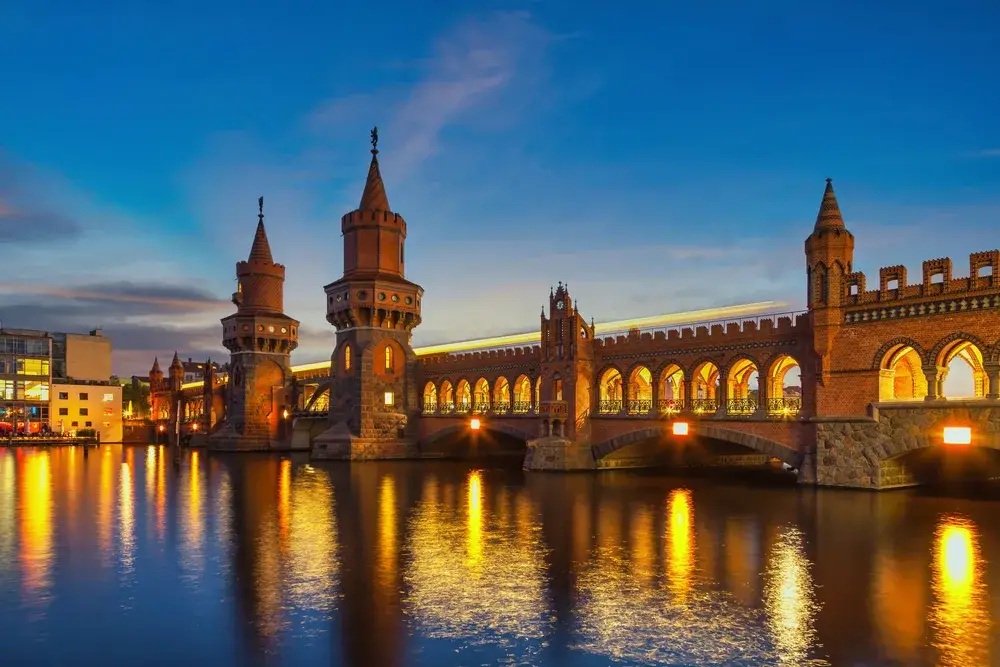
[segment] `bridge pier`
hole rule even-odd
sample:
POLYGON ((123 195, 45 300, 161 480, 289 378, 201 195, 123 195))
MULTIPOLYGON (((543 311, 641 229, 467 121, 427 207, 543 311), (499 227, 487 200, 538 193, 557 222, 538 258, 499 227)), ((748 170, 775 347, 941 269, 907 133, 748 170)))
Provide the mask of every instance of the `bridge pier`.
POLYGON ((417 442, 408 438, 391 438, 381 437, 377 434, 372 437, 354 435, 345 423, 339 421, 314 439, 310 456, 314 459, 326 459, 360 461, 418 458, 417 442))
POLYGON ((527 450, 523 465, 523 471, 569 471, 596 470, 596 463, 590 443, 583 443, 560 436, 548 436, 527 442, 527 450))

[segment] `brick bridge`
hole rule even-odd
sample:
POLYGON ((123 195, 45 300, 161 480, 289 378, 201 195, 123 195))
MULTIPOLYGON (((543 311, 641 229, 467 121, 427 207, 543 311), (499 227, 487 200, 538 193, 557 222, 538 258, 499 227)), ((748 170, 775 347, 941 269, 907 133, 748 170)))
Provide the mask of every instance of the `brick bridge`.
POLYGON ((420 320, 421 287, 404 279, 405 220, 390 210, 375 150, 360 207, 342 218, 345 275, 325 287, 327 319, 338 331, 331 361, 292 366, 288 356, 296 344, 298 323, 282 313, 283 267, 272 261, 261 212, 249 260, 237 265, 236 313, 223 320, 223 339, 231 354, 228 374, 207 372, 203 382, 183 384, 177 355, 165 380, 157 362, 150 373, 157 429, 192 434, 194 443, 218 450, 310 449, 315 458, 371 459, 442 456, 470 449, 518 453, 529 470, 592 469, 670 464, 697 465, 729 461, 785 463, 806 483, 879 489, 912 484, 917 477, 908 457, 917 452, 971 452, 972 466, 996 465, 1000 439, 1000 286, 996 278, 1000 251, 970 254, 968 277, 953 277, 951 259, 925 260, 919 282, 910 283, 904 266, 881 268, 875 290, 853 264, 854 236, 846 229, 831 182, 827 183, 815 224, 805 243, 807 311, 741 318, 722 308, 716 320, 669 328, 664 317, 595 326, 577 309, 566 284, 550 290, 548 314, 542 314, 538 333, 414 350, 409 341, 420 320), (969 375, 967 397, 945 396, 945 379, 955 366, 969 375), (969 447, 950 448, 942 442, 945 426, 968 430, 969 447))

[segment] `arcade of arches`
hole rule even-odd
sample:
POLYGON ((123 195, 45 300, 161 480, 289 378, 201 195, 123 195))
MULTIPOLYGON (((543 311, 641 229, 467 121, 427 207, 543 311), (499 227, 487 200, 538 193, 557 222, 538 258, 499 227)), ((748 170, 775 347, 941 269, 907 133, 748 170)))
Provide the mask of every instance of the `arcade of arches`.
POLYGON ((990 381, 984 362, 983 352, 977 344, 965 339, 959 338, 944 345, 936 352, 924 352, 915 345, 902 342, 891 347, 881 358, 879 369, 879 401, 903 401, 945 398, 983 398, 999 389, 990 387, 990 381))

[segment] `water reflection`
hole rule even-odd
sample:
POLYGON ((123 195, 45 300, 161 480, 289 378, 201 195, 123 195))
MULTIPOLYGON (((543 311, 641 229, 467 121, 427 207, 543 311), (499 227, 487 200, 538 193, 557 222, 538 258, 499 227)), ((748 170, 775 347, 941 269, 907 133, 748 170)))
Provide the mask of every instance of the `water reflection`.
POLYGON ((183 450, 174 466, 172 447, 100 447, 85 458, 81 449, 0 449, 0 643, 4 664, 67 662, 67 649, 86 659, 115 646, 115 664, 139 664, 153 655, 169 663, 391 665, 527 664, 746 665, 890 664, 949 667, 997 667, 990 592, 1000 590, 999 569, 987 557, 1000 552, 997 506, 896 494, 889 505, 873 496, 731 487, 653 476, 527 477, 518 471, 472 470, 449 464, 311 464, 303 457, 231 456, 183 450), (55 636, 67 639, 50 645, 26 639, 55 636), (160 632, 165 620, 176 632, 160 632))
POLYGON ((984 563, 979 552, 979 535, 976 525, 966 517, 950 515, 942 517, 935 535, 932 569, 932 582, 933 600, 930 619, 934 634, 933 645, 939 650, 939 667, 970 667, 990 664, 990 621, 987 592, 983 574, 984 563))

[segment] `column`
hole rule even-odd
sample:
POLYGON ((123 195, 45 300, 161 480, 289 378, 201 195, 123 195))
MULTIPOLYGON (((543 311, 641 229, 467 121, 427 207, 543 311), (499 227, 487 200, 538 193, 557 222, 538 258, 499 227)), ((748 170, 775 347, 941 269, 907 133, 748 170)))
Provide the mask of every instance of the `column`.
POLYGON ((922 368, 927 382, 927 394, 924 399, 927 401, 934 401, 939 400, 939 373, 942 369, 935 365, 933 366, 926 366, 922 368))
POLYGON ((728 406, 729 390, 728 392, 729 382, 728 377, 724 378, 720 377, 715 397, 717 404, 717 409, 715 413, 715 417, 725 417, 728 413, 728 406))
POLYGON ((988 362, 984 364, 984 368, 987 381, 987 385, 985 395, 988 400, 1000 400, 1000 362, 988 362))
POLYGON ((766 373, 761 373, 758 369, 758 404, 754 414, 755 417, 764 418, 768 416, 769 412, 770 387, 769 379, 766 373))

